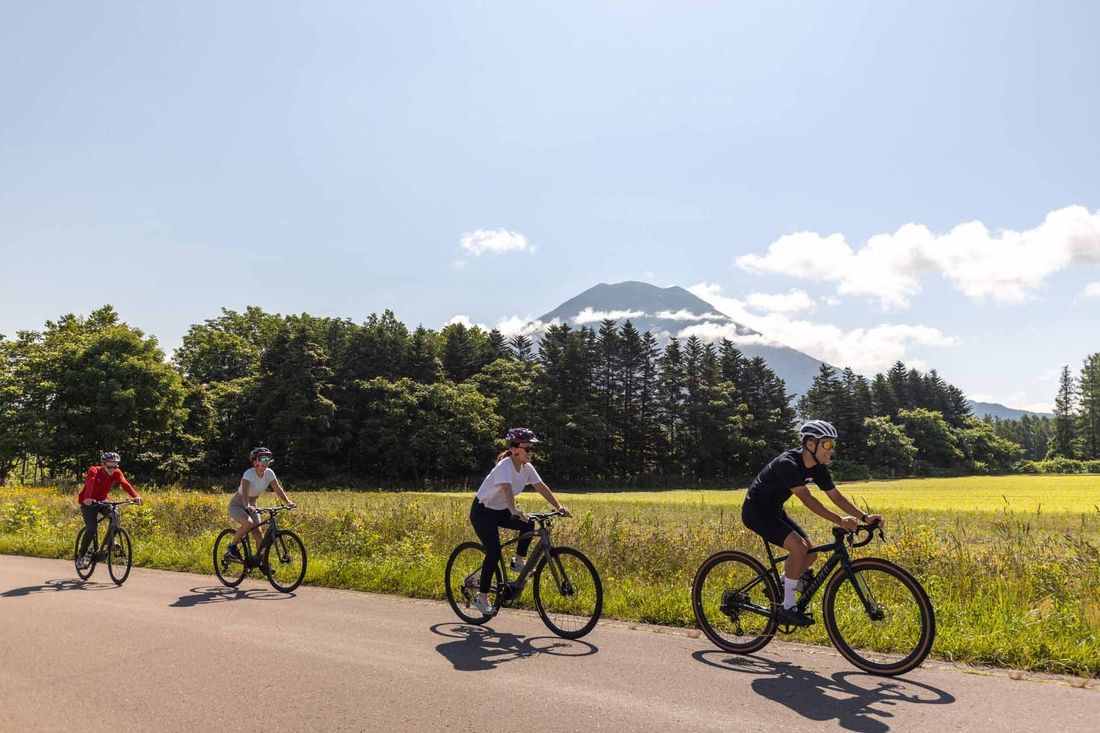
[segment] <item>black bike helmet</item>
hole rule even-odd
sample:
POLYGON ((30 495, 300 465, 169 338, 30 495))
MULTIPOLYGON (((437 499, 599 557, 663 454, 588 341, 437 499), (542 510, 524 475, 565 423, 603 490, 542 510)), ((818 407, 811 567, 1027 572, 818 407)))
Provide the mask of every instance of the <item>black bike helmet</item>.
POLYGON ((116 452, 110 451, 106 451, 101 456, 101 462, 105 463, 108 462, 120 462, 120 455, 116 452))
POLYGON ((506 440, 511 444, 518 444, 522 442, 538 443, 539 441, 533 431, 529 429, 521 427, 513 427, 508 430, 506 434, 506 440))

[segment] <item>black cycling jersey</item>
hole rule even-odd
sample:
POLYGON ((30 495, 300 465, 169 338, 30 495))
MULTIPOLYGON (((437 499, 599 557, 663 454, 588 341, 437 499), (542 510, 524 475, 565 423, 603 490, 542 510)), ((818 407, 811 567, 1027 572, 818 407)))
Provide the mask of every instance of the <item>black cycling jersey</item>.
POLYGON ((754 479, 750 485, 747 494, 747 501, 751 501, 757 508, 778 512, 782 511, 783 504, 790 498, 792 488, 813 483, 826 492, 836 488, 826 465, 818 463, 811 468, 806 468, 799 448, 782 453, 770 462, 754 479))

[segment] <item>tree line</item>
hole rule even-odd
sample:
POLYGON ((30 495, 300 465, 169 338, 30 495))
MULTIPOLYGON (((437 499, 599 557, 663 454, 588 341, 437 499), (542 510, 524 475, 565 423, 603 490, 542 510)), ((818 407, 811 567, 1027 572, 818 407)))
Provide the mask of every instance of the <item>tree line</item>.
POLYGON ((1056 446, 1071 445, 1074 456, 1096 455, 1085 407, 1097 390, 1070 380, 1070 438, 1058 442, 1069 418, 977 421, 960 389, 900 363, 871 379, 823 364, 811 387, 793 408, 783 383, 760 357, 748 358, 731 341, 669 340, 663 345, 650 333, 606 319, 597 329, 556 324, 537 341, 453 323, 438 330, 408 327, 388 311, 361 322, 307 315, 280 316, 250 306, 192 326, 168 360, 156 340, 122 321, 110 305, 83 317, 67 314, 42 329, 0 339, 0 477, 28 472, 68 479, 112 448, 124 454, 126 467, 145 480, 201 482, 239 471, 248 449, 264 443, 277 452, 280 465, 300 480, 406 484, 477 478, 490 466, 506 426, 532 426, 544 438, 537 464, 554 478, 584 485, 650 485, 746 480, 779 451, 798 444, 794 430, 798 417, 833 421, 842 437, 836 460, 837 474, 848 477, 1007 471, 1021 458, 1044 458, 1056 446))
POLYGON ((1068 365, 1064 365, 1060 374, 1059 385, 1055 400, 1054 415, 1051 422, 1047 459, 1057 458, 1087 461, 1100 460, 1100 352, 1087 356, 1078 375, 1074 377, 1068 365))

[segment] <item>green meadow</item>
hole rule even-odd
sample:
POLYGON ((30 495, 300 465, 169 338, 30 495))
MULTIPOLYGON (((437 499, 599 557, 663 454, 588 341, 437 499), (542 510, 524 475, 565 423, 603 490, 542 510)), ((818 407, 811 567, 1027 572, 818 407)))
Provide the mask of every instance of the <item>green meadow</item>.
MULTIPOLYGON (((840 488, 860 506, 886 516, 886 543, 876 541, 856 553, 888 558, 911 570, 925 585, 936 608, 938 632, 933 655, 941 659, 1100 677, 1100 475, 981 477, 846 483, 840 488)), ((576 515, 555 524, 555 541, 584 550, 600 571, 605 590, 605 617, 693 628, 689 594, 694 571, 707 555, 722 548, 738 548, 762 556, 761 540, 742 528, 739 516, 743 490, 572 493, 562 488, 557 493, 576 515)), ((288 487, 301 508, 289 514, 289 526, 301 533, 310 554, 307 583, 428 598, 443 598, 443 569, 451 548, 474 535, 466 519, 471 494, 326 491, 296 493, 288 487)), ((146 492, 146 505, 124 509, 124 524, 133 534, 136 565, 211 574, 213 537, 227 524, 227 493, 167 489, 146 492)), ((74 489, 0 487, 0 553, 69 558, 80 522, 74 489)), ((792 499, 787 506, 817 541, 829 539, 829 526, 792 499)), ((795 633, 794 640, 829 644, 821 624, 795 633)), ((544 506, 540 497, 530 491, 521 497, 521 506, 535 511, 544 506)))

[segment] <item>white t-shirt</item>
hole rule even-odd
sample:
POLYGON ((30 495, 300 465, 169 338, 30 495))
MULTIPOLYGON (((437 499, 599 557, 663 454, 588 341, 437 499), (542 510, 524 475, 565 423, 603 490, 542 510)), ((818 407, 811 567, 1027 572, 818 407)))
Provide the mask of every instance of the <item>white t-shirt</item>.
MULTIPOLYGON (((274 471, 270 468, 267 468, 262 476, 258 476, 255 468, 250 468, 242 475, 242 481, 249 481, 248 498, 255 498, 264 492, 277 478, 274 471)), ((240 488, 237 494, 241 494, 240 488)))
POLYGON ((517 472, 510 457, 504 457, 494 468, 483 481, 476 495, 478 500, 489 509, 503 510, 509 507, 498 485, 503 484, 510 485, 513 496, 521 494, 527 485, 534 485, 542 482, 541 478, 531 463, 527 463, 517 472))

